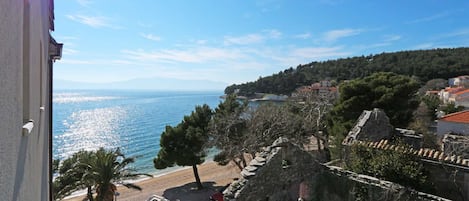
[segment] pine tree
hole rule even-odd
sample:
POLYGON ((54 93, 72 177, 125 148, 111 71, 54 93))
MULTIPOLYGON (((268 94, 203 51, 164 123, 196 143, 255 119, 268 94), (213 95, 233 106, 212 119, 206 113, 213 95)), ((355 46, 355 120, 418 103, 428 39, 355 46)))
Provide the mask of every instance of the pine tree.
POLYGON ((206 155, 205 148, 205 144, 208 140, 208 126, 212 116, 212 112, 208 105, 204 104, 203 106, 196 106, 195 110, 189 116, 185 116, 183 121, 174 127, 170 126, 166 126, 165 131, 161 134, 160 145, 161 148, 154 160, 154 167, 157 169, 162 169, 176 165, 181 166, 192 166, 198 189, 202 189, 203 187, 198 174, 197 165, 203 163, 206 155))

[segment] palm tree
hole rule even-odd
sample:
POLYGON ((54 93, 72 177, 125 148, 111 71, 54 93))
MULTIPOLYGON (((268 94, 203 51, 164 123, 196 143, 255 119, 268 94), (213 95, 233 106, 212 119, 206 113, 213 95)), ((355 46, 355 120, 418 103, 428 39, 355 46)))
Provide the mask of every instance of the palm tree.
POLYGON ((96 151, 93 160, 89 161, 89 163, 85 163, 81 164, 89 170, 84 174, 82 179, 85 181, 93 181, 95 186, 97 195, 96 200, 99 201, 112 201, 116 190, 116 187, 114 183, 122 185, 128 188, 132 188, 134 189, 141 190, 140 187, 131 183, 123 182, 126 180, 134 179, 138 177, 143 175, 152 177, 152 175, 140 173, 134 173, 133 169, 128 167, 128 165, 134 162, 135 158, 132 157, 128 158, 118 149, 112 150, 105 150, 104 148, 100 148, 100 149, 96 151))
POLYGON ((93 188, 96 189, 97 196, 95 200, 102 201, 112 201, 116 188, 115 183, 134 189, 141 190, 139 186, 129 183, 123 182, 123 180, 133 179, 141 175, 150 176, 153 176, 148 174, 133 173, 133 169, 126 167, 136 160, 133 158, 126 158, 119 149, 113 150, 106 150, 102 148, 96 151, 80 151, 74 154, 69 158, 61 162, 58 168, 58 172, 59 176, 54 180, 53 187, 55 200, 60 200, 69 195, 75 191, 86 188, 87 190, 87 198, 89 201, 93 201, 93 188))
POLYGON ((87 187, 87 197, 89 201, 93 201, 92 192, 92 187, 94 186, 94 182, 90 180, 84 180, 83 175, 88 171, 88 167, 81 165, 88 163, 93 160, 95 153, 91 151, 86 151, 82 150, 72 155, 71 157, 64 160, 60 163, 57 160, 57 173, 60 175, 54 179, 53 186, 53 196, 54 200, 60 200, 69 195, 73 192, 87 187))

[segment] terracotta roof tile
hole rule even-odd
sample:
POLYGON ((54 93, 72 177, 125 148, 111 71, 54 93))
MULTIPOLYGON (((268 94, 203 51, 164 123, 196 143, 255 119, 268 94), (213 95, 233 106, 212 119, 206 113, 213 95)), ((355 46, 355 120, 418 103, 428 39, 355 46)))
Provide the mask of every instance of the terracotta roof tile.
POLYGON ((451 122, 465 123, 469 123, 469 110, 465 110, 465 111, 458 112, 450 114, 443 116, 440 120, 451 122))
POLYGON ((454 88, 447 87, 446 89, 445 87, 445 91, 449 93, 456 93, 456 92, 464 90, 462 87, 458 87, 454 88))
POLYGON ((460 95, 466 93, 468 93, 469 91, 469 89, 467 89, 465 90, 456 92, 456 93, 453 94, 455 95, 460 95))

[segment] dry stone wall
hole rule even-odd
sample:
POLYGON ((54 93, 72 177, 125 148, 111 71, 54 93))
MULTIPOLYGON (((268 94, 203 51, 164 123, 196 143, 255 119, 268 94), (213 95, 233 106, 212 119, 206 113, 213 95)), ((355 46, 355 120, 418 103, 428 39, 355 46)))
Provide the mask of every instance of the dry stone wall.
POLYGON ((429 201, 435 200, 446 201, 447 199, 415 191, 391 182, 380 180, 376 178, 347 171, 337 167, 325 165, 318 162, 314 156, 295 145, 290 143, 286 139, 280 138, 271 146, 266 148, 241 172, 242 178, 232 183, 224 192, 225 200, 232 201, 297 201, 300 197, 302 200, 321 201, 344 201, 367 200, 400 201, 414 200, 418 201, 422 200, 429 201))

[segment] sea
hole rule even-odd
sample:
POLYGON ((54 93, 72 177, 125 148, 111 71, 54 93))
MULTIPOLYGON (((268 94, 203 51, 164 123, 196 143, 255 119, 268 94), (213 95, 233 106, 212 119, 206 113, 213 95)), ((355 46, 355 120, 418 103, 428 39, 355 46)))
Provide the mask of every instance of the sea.
POLYGON ((167 125, 174 126, 181 122, 185 115, 190 115, 196 105, 208 104, 213 110, 222 100, 220 96, 224 93, 220 91, 199 91, 195 92, 173 91, 151 91, 129 90, 54 90, 53 95, 53 158, 62 160, 81 150, 96 150, 102 147, 109 149, 119 148, 128 157, 136 157, 135 163, 131 164, 132 168, 141 173, 157 174, 166 172, 162 170, 156 170, 153 166, 153 160, 160 149, 159 143, 161 135, 167 125))

